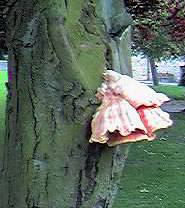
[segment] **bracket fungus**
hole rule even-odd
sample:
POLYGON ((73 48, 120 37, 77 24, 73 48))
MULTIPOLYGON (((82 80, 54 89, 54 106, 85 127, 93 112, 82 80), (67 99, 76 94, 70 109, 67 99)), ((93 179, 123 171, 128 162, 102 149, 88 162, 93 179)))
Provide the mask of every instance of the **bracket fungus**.
POLYGON ((146 140, 150 141, 155 139, 154 131, 171 126, 173 122, 170 118, 168 113, 164 112, 160 109, 160 105, 170 100, 167 96, 161 93, 157 93, 152 89, 144 84, 137 81, 130 77, 126 75, 122 75, 116 72, 111 70, 107 70, 103 75, 104 80, 100 88, 98 88, 96 96, 101 103, 96 112, 91 123, 92 133, 91 137, 89 141, 91 143, 95 142, 102 143, 106 143, 110 146, 116 146, 114 145, 130 142, 134 142, 142 140, 146 140))

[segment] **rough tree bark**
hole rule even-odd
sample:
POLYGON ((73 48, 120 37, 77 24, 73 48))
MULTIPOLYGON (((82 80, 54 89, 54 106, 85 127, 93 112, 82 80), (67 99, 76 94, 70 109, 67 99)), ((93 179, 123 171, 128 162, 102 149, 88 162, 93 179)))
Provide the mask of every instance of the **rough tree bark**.
POLYGON ((153 57, 149 57, 151 70, 152 75, 153 85, 157 86, 158 84, 159 86, 159 81, 157 73, 157 71, 154 58, 153 57))
POLYGON ((107 59, 107 66, 108 68, 112 68, 118 72, 124 74, 126 74, 132 76, 131 65, 130 53, 131 41, 130 42, 131 36, 131 18, 126 11, 126 10, 123 6, 123 1, 117 0, 101 0, 98 7, 99 14, 102 20, 105 27, 105 30, 106 34, 104 34, 107 38, 106 44, 107 50, 106 61, 107 59))
MULTIPOLYGON (((4 143, 4 154, 1 166, 1 191, 0 208, 101 208, 111 208, 117 189, 117 185, 123 169, 129 146, 123 145, 112 148, 97 144, 88 144, 88 140, 91 133, 89 124, 93 113, 98 104, 95 98, 95 92, 101 81, 101 75, 104 69, 105 63, 110 65, 115 62, 113 50, 110 46, 112 38, 117 39, 116 34, 127 43, 127 37, 121 37, 130 24, 125 15, 123 0, 116 0, 119 4, 119 8, 112 6, 114 13, 109 19, 113 22, 108 29, 105 19, 101 14, 106 2, 111 8, 112 1, 75 0, 50 0, 46 1, 38 0, 18 0, 13 3, 9 14, 7 39, 9 54, 9 71, 13 75, 8 84, 8 90, 6 116, 6 135, 4 143)), ((124 57, 118 56, 122 64, 125 57, 129 61, 126 50, 124 57)), ((129 74, 128 68, 125 64, 125 73, 129 74)))

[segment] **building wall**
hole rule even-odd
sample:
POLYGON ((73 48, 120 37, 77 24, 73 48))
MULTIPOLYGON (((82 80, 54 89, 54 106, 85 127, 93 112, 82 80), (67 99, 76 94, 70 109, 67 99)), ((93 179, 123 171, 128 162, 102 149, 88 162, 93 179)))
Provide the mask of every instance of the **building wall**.
MULTIPOLYGON (((183 63, 182 61, 178 61, 175 60, 171 61, 164 61, 158 62, 155 64, 159 67, 157 67, 158 73, 171 74, 175 75, 174 76, 175 81, 178 82, 180 78, 180 65, 184 64, 183 63)), ((132 63, 133 75, 135 79, 140 80, 147 80, 147 59, 140 56, 133 56, 132 59, 132 63)), ((150 79, 151 81, 151 71, 149 74, 150 79)))

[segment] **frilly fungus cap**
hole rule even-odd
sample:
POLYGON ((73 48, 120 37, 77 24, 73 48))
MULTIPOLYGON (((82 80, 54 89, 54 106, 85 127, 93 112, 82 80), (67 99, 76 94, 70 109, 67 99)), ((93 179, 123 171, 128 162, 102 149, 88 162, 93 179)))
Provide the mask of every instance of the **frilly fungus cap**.
POLYGON ((134 142, 142 140, 153 140, 156 136, 152 133, 155 131, 162 128, 166 128, 172 125, 172 122, 169 117, 168 113, 162 111, 159 107, 163 102, 169 101, 169 99, 166 95, 156 92, 147 86, 125 75, 122 75, 116 72, 111 70, 107 70, 103 75, 104 82, 103 82, 101 87, 97 91, 96 97, 101 101, 101 104, 93 117, 92 124, 91 122, 92 133, 91 137, 89 141, 91 144, 93 142, 106 143, 110 146, 130 142, 134 142))

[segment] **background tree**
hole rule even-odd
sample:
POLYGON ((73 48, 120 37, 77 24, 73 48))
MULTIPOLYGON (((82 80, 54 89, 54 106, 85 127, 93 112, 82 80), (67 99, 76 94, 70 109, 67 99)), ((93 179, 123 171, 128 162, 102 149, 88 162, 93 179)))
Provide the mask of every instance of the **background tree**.
POLYGON ((126 145, 109 148, 104 145, 87 143, 91 133, 90 122, 98 104, 95 98, 95 92, 101 81, 101 76, 105 65, 110 66, 118 65, 118 70, 122 70, 126 74, 131 74, 129 66, 130 61, 127 48, 128 44, 130 19, 127 14, 122 0, 116 0, 110 5, 111 1, 105 0, 98 1, 88 0, 77 0, 73 1, 67 0, 51 0, 47 1, 37 0, 17 0, 12 2, 9 6, 7 27, 8 69, 13 78, 9 77, 6 116, 6 135, 3 148, 4 155, 1 164, 0 180, 1 184, 0 203, 0 208, 31 208, 35 207, 65 208, 69 207, 78 208, 82 207, 105 208, 112 207, 113 201, 117 191, 117 184, 121 175, 128 149, 126 145), (121 62, 125 64, 123 69, 121 62))
POLYGON ((149 57, 151 68, 153 81, 156 86, 158 83, 157 73, 155 61, 156 60, 160 61, 163 58, 168 58, 180 56, 184 56, 184 44, 185 36, 183 32, 185 28, 185 16, 184 18, 185 3, 182 1, 166 1, 168 0, 160 1, 156 0, 148 1, 133 0, 131 1, 127 0, 127 6, 130 13, 131 13, 134 20, 133 43, 133 49, 137 51, 147 57, 149 57))
POLYGON ((6 8, 7 2, 5 1, 0 1, 0 59, 4 59, 3 55, 7 52, 7 48, 5 43, 5 39, 6 27, 5 28, 6 24, 6 16, 7 8, 6 10, 7 6, 6 8))

